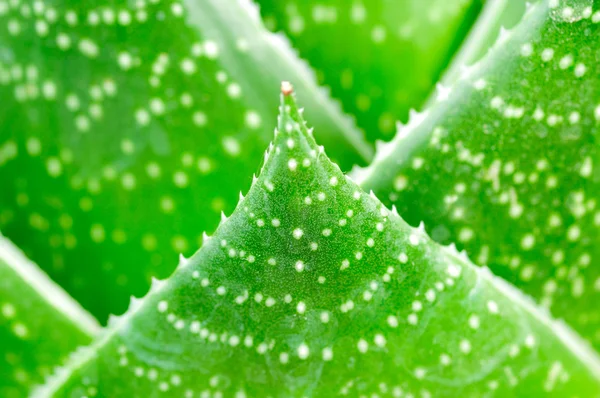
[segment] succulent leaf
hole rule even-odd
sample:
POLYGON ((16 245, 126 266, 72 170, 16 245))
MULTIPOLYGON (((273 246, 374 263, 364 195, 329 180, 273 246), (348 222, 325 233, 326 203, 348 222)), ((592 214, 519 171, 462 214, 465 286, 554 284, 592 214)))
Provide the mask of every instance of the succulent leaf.
POLYGON ((364 189, 372 189, 388 205, 394 204, 411 225, 424 221, 432 238, 443 243, 454 242, 480 264, 488 264, 495 274, 503 277, 534 298, 559 318, 563 318, 596 347, 600 347, 600 268, 596 265, 600 259, 599 229, 600 217, 597 201, 600 190, 598 137, 600 117, 600 1, 551 1, 531 5, 521 24, 510 31, 505 32, 493 50, 476 66, 468 68, 446 98, 432 105, 421 118, 399 129, 398 136, 379 153, 371 166, 354 174, 364 189))
POLYGON ((26 396, 31 387, 39 383, 67 358, 68 354, 79 346, 91 343, 92 337, 98 334, 99 328, 94 318, 85 311, 31 262, 7 239, 0 234, 0 358, 0 396, 10 398, 26 396))
POLYGON ((346 177, 315 142, 299 112, 289 85, 285 85, 277 131, 260 174, 232 215, 222 222, 214 235, 166 281, 156 281, 148 295, 115 323, 103 338, 86 350, 37 392, 37 396, 152 396, 165 395, 192 397, 203 395, 295 397, 369 396, 376 395, 453 397, 460 396, 537 396, 545 392, 558 397, 597 396, 600 389, 600 363, 596 355, 563 326, 552 321, 504 281, 471 264, 467 258, 430 240, 421 228, 413 228, 346 177))

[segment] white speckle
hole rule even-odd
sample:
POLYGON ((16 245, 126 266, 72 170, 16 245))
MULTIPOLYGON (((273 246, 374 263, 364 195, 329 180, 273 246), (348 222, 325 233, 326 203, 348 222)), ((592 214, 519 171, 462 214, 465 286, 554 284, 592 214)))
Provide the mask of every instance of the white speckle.
POLYGON ((298 240, 301 239, 304 233, 302 229, 298 228, 297 228, 293 230, 293 237, 298 240))
POLYGON ((297 303, 296 309, 299 314, 304 314, 306 310, 306 304, 303 302, 301 301, 297 303))
POLYGON ((304 360, 304 359, 308 358, 308 357, 310 353, 309 348, 304 342, 300 344, 297 350, 297 351, 299 358, 304 360))
POLYGON ((344 270, 348 268, 350 264, 348 259, 344 259, 342 262, 342 264, 340 268, 340 270, 344 270))
POLYGON ((387 317, 387 322, 390 327, 395 328, 398 326, 398 320, 396 316, 391 315, 387 317))
POLYGON ((421 311, 423 307, 421 302, 417 300, 415 300, 414 302, 413 300, 412 307, 413 311, 417 312, 421 311))
POLYGON ((471 352, 471 343, 467 340, 464 339, 460 341, 459 345, 460 351, 466 354, 467 354, 471 352))
POLYGON ((484 79, 480 78, 481 79, 476 80, 474 84, 474 88, 479 91, 484 89, 486 87, 487 83, 484 79))
POLYGON ((488 311, 493 314, 497 314, 499 309, 497 303, 494 301, 488 301, 487 304, 488 311))
POLYGON ((559 63, 559 67, 562 69, 565 69, 569 67, 573 64, 573 56, 569 54, 560 59, 559 63))
POLYGON ((133 59, 131 55, 127 52, 120 52, 118 56, 118 63, 120 67, 124 70, 128 70, 132 67, 133 63, 133 59))
POLYGON ((236 83, 230 83, 227 87, 227 91, 228 95, 232 98, 239 98, 241 95, 241 87, 236 83))
POLYGON ((332 360, 333 356, 333 352, 331 348, 329 347, 327 347, 322 350, 322 357, 324 361, 328 361, 332 360))
POLYGON ((447 268, 447 272, 452 278, 456 278, 460 276, 461 272, 461 267, 455 264, 449 264, 447 268))
POLYGON ((521 55, 525 57, 528 57, 532 55, 533 53, 533 47, 531 43, 526 43, 521 46, 521 55))
POLYGON ((174 15, 180 17, 178 16, 182 16, 184 11, 183 6, 179 3, 172 3, 171 6, 171 10, 173 14, 174 15))
POLYGON ((185 74, 190 75, 194 74, 196 72, 197 68, 195 63, 192 59, 188 58, 184 58, 181 62, 180 65, 181 69, 185 74))
POLYGON ((534 347, 535 343, 535 338, 533 335, 529 334, 525 339, 525 343, 524 341, 526 347, 530 348, 534 347))
POLYGON ((535 242, 535 237, 531 234, 528 234, 524 235, 521 241, 521 247, 525 250, 529 250, 534 246, 535 242))
POLYGON ((250 110, 252 111, 247 111, 245 115, 245 119, 246 125, 252 129, 256 129, 260 127, 261 125, 261 118, 259 114, 255 111, 250 110))
POLYGON ((288 168, 292 171, 296 171, 298 163, 297 162, 295 159, 292 158, 288 160, 288 168))
POLYGON ((420 367, 415 369, 414 374, 417 379, 423 379, 427 373, 425 369, 420 367))
POLYGON ((165 301, 163 300, 158 303, 157 308, 159 312, 164 313, 168 308, 168 303, 165 301))
POLYGON ((419 243, 419 237, 416 235, 411 233, 409 236, 409 243, 413 246, 417 246, 419 243))
POLYGON ((541 57, 544 62, 548 62, 549 61, 553 58, 554 54, 554 50, 550 48, 547 48, 542 51, 541 57))
POLYGON ((412 325, 416 325, 418 322, 418 316, 416 314, 412 313, 413 314, 409 314, 409 316, 407 318, 408 323, 412 325))
POLYGON ((580 175, 585 178, 589 177, 592 175, 593 167, 592 160, 588 155, 583 161, 583 162, 580 169, 580 175))
POLYGON ((380 347, 384 347, 386 345, 386 341, 385 337, 381 334, 376 334, 374 340, 375 344, 380 347))
POLYGON ((214 59, 218 56, 219 50, 218 45, 213 41, 208 40, 204 42, 204 48, 203 48, 205 56, 210 59, 214 59))
POLYGON ((223 141, 223 146, 226 152, 230 155, 235 157, 239 155, 241 151, 241 149, 240 144, 238 140, 232 137, 224 137, 222 143, 223 141))
POLYGON ((298 272, 302 272, 305 268, 305 263, 304 265, 303 261, 300 260, 296 262, 295 267, 296 271, 298 272))
POLYGON ((193 121, 195 125, 201 127, 206 125, 207 123, 207 117, 205 113, 201 111, 196 111, 192 116, 193 121))
POLYGON ((436 294, 434 290, 429 288, 425 294, 426 299, 430 302, 432 302, 435 300, 436 296, 436 294))
POLYGON ((91 40, 87 38, 85 38, 80 40, 78 47, 81 52, 85 55, 91 58, 95 58, 99 53, 99 49, 96 43, 95 43, 91 40))
POLYGON ((469 325, 472 329, 478 329, 480 325, 480 321, 478 316, 474 314, 470 316, 468 321, 469 325))
POLYGON ((280 353, 279 357, 280 363, 284 364, 288 363, 289 359, 289 354, 284 352, 282 353, 280 353))
POLYGON ((53 177, 57 177, 61 175, 62 173, 62 164, 61 164, 59 159, 54 157, 50 157, 46 162, 47 170, 48 170, 48 174, 53 177))
POLYGON ((360 339, 357 344, 357 347, 360 353, 366 353, 368 350, 368 343, 364 339, 360 339))
POLYGON ((576 77, 581 77, 585 74, 587 69, 585 65, 581 63, 578 63, 575 68, 574 73, 576 77))

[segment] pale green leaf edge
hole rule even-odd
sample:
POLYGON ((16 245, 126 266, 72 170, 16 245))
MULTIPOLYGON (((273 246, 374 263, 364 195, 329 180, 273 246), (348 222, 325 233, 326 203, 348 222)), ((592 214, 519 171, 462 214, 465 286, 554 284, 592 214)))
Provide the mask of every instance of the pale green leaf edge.
MULTIPOLYGON (((443 87, 452 85, 461 77, 463 69, 478 62, 481 59, 491 50, 491 46, 501 37, 505 34, 506 30, 513 28, 522 18, 528 3, 524 0, 488 0, 485 5, 475 23, 468 34, 464 42, 454 57, 441 79, 439 85, 443 87)), ((431 106, 435 95, 432 95, 425 107, 431 106)))
POLYGON ((53 281, 34 263, 25 256, 23 252, 19 249, 7 238, 0 233, 0 260, 2 260, 20 277, 39 294, 42 299, 49 305, 53 307, 71 321, 76 326, 91 337, 97 336, 101 332, 101 327, 95 318, 81 307, 79 303, 76 301, 58 285, 53 281))

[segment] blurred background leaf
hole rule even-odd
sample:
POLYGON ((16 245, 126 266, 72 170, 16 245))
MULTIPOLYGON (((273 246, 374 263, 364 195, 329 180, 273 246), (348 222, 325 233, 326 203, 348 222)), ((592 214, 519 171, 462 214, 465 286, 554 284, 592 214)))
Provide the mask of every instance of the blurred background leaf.
POLYGON ((330 87, 334 96, 341 99, 345 112, 355 115, 359 124, 366 132, 368 138, 372 143, 377 139, 390 140, 394 134, 396 121, 406 122, 410 108, 419 109, 429 95, 477 17, 484 0, 323 0, 318 2, 299 0, 257 0, 266 25, 272 30, 285 32, 299 52, 316 69, 319 82, 330 87))
POLYGON ((94 318, 86 312, 70 297, 24 256, 22 252, 0 233, 0 353, 2 357, 0 364, 0 395, 4 398, 18 398, 26 396, 32 387, 43 382, 45 378, 54 372, 56 366, 61 365, 70 353, 80 346, 89 344, 99 332, 99 326, 94 318))

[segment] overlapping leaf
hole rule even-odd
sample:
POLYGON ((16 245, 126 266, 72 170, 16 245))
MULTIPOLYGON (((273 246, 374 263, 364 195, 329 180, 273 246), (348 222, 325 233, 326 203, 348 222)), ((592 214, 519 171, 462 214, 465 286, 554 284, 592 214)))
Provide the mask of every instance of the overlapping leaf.
POLYGON ((421 230, 409 227, 395 212, 388 211, 377 199, 364 193, 329 160, 307 130, 291 95, 283 98, 279 127, 260 175, 230 217, 190 260, 182 259, 175 274, 163 282, 156 281, 144 301, 135 301, 127 314, 115 323, 105 337, 78 357, 38 392, 38 396, 205 396, 331 397, 340 395, 359 396, 537 396, 543 393, 559 397, 597 397, 600 390, 600 361, 566 329, 538 312, 522 295, 452 250, 435 244, 421 230))
POLYGON ((282 77, 298 79, 299 91, 316 98, 307 108, 323 139, 346 168, 369 157, 370 151, 350 119, 315 85, 313 77, 281 38, 264 30, 256 10, 246 1, 141 1, 118 4, 70 1, 0 1, 0 179, 0 227, 87 308, 103 320, 109 312, 123 312, 130 292, 140 296, 146 291, 151 275, 166 276, 172 271, 171 260, 179 252, 188 253, 200 243, 202 231, 215 229, 219 212, 233 210, 240 188, 250 181, 248 176, 255 170, 274 125, 269 116, 276 103, 269 94, 282 77))
POLYGON ((19 251, 14 245, 0 234, 0 358, 0 396, 7 398, 23 397, 27 395, 31 387, 40 383, 66 358, 68 354, 79 346, 89 344, 99 328, 93 318, 83 310, 19 251))
POLYGON ((364 189, 372 189, 388 204, 395 204, 410 223, 425 222, 432 237, 441 242, 455 241, 480 264, 489 264, 493 271, 512 282, 550 309, 554 315, 565 319, 596 346, 600 348, 600 267, 599 235, 600 215, 597 200, 600 193, 598 136, 600 115, 600 2, 580 0, 542 1, 532 7, 517 28, 506 34, 484 61, 468 71, 447 96, 402 129, 391 145, 382 147, 375 163, 358 177, 364 189))
POLYGON ((406 120, 410 109, 419 107, 428 96, 477 15, 482 5, 482 0, 460 0, 456 1, 436 0, 326 0, 317 2, 298 0, 256 0, 261 7, 261 13, 265 22, 271 29, 284 31, 304 58, 317 70, 322 83, 331 87, 333 94, 342 100, 345 111, 355 116, 371 141, 378 139, 389 139, 393 136, 396 120, 406 120))

